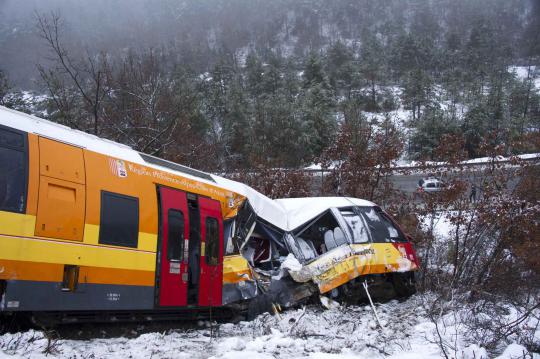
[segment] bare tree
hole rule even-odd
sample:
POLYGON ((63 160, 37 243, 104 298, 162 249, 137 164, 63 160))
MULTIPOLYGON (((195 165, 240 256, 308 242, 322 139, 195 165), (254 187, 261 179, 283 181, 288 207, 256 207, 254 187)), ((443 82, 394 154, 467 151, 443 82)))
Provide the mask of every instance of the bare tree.
POLYGON ((346 195, 375 201, 384 206, 397 198, 390 179, 393 172, 393 165, 403 151, 403 141, 401 135, 389 119, 385 119, 382 123, 376 123, 366 124, 365 122, 353 121, 343 123, 337 136, 337 140, 324 151, 319 160, 323 164, 323 168, 331 169, 331 174, 326 178, 324 191, 329 194, 346 195))
MULTIPOLYGON (((503 163, 499 158, 512 144, 496 145, 493 139, 497 134, 491 134, 484 138, 480 147, 490 157, 486 163, 467 168, 458 161, 463 157, 463 139, 448 137, 437 151, 440 158, 446 161, 444 166, 439 169, 445 176, 447 186, 439 194, 425 194, 418 206, 417 213, 433 218, 435 211, 453 225, 449 238, 440 238, 419 243, 418 251, 423 263, 422 278, 423 289, 437 293, 443 300, 439 303, 433 302, 433 308, 458 313, 459 321, 464 327, 471 342, 479 343, 488 350, 495 352, 501 342, 519 341, 531 351, 538 347, 538 342, 533 339, 534 329, 526 323, 537 316, 540 303, 538 296, 538 285, 540 278, 540 266, 536 254, 540 248, 537 239, 540 235, 540 198, 537 190, 539 183, 538 160, 525 161, 515 157, 503 163), (505 314, 510 306, 517 312, 516 317, 505 314), (460 300, 452 301, 455 295, 460 300), (490 320, 485 320, 488 312, 490 320)), ((435 324, 441 319, 432 318, 435 324)))
POLYGON ((181 70, 172 71, 167 67, 167 63, 159 51, 151 49, 140 53, 130 52, 117 63, 109 81, 112 90, 108 94, 103 116, 105 123, 103 127, 105 134, 112 139, 129 145, 139 151, 177 161, 200 168, 206 166, 207 157, 216 157, 213 148, 208 145, 206 120, 200 116, 196 84, 190 76, 181 70))
POLYGON ((36 13, 37 30, 52 55, 47 59, 53 64, 49 69, 40 64, 38 68, 41 78, 61 119, 76 128, 94 133, 95 135, 99 135, 102 117, 103 103, 108 91, 107 83, 109 71, 109 67, 106 56, 103 52, 96 56, 92 56, 88 50, 86 56, 80 59, 74 59, 63 44, 61 36, 63 22, 59 13, 52 13, 48 16, 36 13), (81 118, 77 112, 81 109, 85 111, 81 118))

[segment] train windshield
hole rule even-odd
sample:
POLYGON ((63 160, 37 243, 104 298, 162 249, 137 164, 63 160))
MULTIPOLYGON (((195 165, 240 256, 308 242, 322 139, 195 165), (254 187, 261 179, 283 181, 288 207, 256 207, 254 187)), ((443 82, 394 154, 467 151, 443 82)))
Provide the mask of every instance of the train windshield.
POLYGON ((403 242, 407 240, 401 231, 384 212, 375 207, 357 207, 357 211, 362 215, 370 231, 373 242, 403 242))

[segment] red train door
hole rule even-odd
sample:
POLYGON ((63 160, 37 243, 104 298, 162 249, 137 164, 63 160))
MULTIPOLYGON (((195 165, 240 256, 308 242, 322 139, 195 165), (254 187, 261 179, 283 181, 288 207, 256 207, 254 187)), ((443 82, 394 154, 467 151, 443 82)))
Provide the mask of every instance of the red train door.
POLYGON ((188 273, 188 253, 189 223, 189 213, 187 207, 187 198, 185 192, 165 187, 159 187, 161 212, 161 243, 160 266, 159 289, 159 306, 187 306, 188 273))
POLYGON ((220 202, 207 198, 199 198, 201 238, 200 282, 199 293, 199 306, 220 306, 222 302, 223 255, 223 223, 220 202))

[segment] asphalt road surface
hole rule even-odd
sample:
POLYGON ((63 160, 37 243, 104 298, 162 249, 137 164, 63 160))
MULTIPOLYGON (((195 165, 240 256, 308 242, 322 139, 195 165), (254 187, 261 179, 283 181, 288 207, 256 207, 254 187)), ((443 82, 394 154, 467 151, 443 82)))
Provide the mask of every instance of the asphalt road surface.
MULTIPOLYGON (((432 175, 444 181, 451 178, 455 178, 456 174, 452 174, 448 176, 442 175, 438 175, 435 173, 413 173, 405 175, 395 175, 390 178, 393 183, 395 188, 406 193, 412 193, 416 192, 418 185, 420 179, 428 177, 432 175)), ((469 191, 472 184, 474 184, 479 188, 484 181, 493 181, 492 177, 486 175, 481 169, 474 169, 464 171, 459 174, 459 178, 468 182, 469 184, 469 191)), ((513 190, 519 182, 520 178, 511 174, 516 170, 511 168, 507 169, 509 176, 507 184, 509 190, 513 190)))
MULTIPOLYGON (((415 170, 407 174, 398 174, 391 176, 391 180, 395 189, 399 190, 411 195, 417 191, 419 179, 426 178, 432 176, 447 181, 457 175, 463 180, 467 181, 469 184, 469 190, 470 192, 470 187, 473 183, 479 188, 484 181, 489 181, 493 180, 491 177, 487 176, 481 168, 476 167, 472 167, 469 169, 465 170, 458 174, 442 175, 435 169, 431 172, 427 170, 420 172, 415 170)), ((518 176, 514 176, 511 174, 517 170, 513 168, 509 168, 505 170, 509 173, 508 189, 513 190, 519 182, 520 178, 518 176)), ((315 171, 312 186, 314 195, 320 194, 321 184, 321 173, 315 171)))

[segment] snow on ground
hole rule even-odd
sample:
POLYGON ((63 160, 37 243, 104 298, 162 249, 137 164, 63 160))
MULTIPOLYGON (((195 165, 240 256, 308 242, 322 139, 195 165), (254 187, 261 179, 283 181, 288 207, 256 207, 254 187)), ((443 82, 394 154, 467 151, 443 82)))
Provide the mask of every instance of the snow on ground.
MULTIPOLYGON (((283 312, 280 318, 266 313, 251 322, 229 323, 218 325, 215 338, 210 338, 210 329, 205 328, 194 331, 171 331, 167 333, 147 333, 134 339, 118 338, 83 341, 71 340, 59 340, 55 346, 56 356, 74 358, 150 358, 245 358, 254 359, 277 358, 330 358, 335 359, 361 357, 369 358, 396 357, 440 358, 438 346, 431 341, 433 327, 425 318, 425 310, 417 297, 401 303, 394 301, 377 306, 383 329, 378 329, 369 306, 352 307, 324 310, 316 306, 283 312)), ((44 350, 47 342, 40 331, 27 332, 0 336, 0 357, 19 358, 45 358, 44 350)))
POLYGON ((435 238, 444 241, 451 237, 453 231, 455 231, 455 227, 450 221, 449 217, 450 213, 444 211, 440 211, 433 214, 420 217, 420 224, 423 231, 430 232, 430 229, 433 228, 433 234, 435 238))
MULTIPOLYGON (((437 344, 436 327, 426 316, 425 296, 414 296, 403 302, 393 301, 376 306, 383 328, 377 328, 370 306, 339 307, 327 310, 314 306, 284 312, 279 317, 265 314, 250 322, 228 323, 215 326, 213 338, 209 327, 202 327, 197 330, 170 330, 164 333, 146 333, 133 339, 121 338, 83 340, 59 340, 54 343, 53 355, 42 353, 48 344, 42 332, 32 330, 25 332, 0 336, 0 358, 173 358, 213 358, 217 359, 238 358, 255 359, 278 358, 342 359, 357 358, 441 358, 442 354, 437 344)), ((438 328, 444 341, 456 344, 450 356, 460 358, 487 358, 487 351, 476 344, 467 344, 460 324, 455 325, 455 316, 449 315, 441 317, 438 328)), ((498 358, 509 359, 526 349, 517 344, 510 344, 498 358)), ((532 357, 539 359, 539 354, 532 357)))

